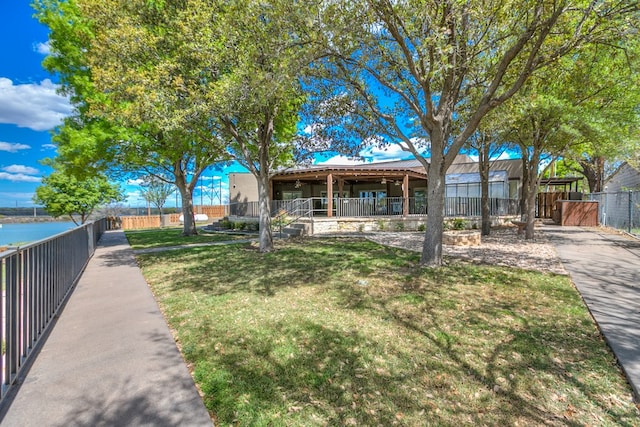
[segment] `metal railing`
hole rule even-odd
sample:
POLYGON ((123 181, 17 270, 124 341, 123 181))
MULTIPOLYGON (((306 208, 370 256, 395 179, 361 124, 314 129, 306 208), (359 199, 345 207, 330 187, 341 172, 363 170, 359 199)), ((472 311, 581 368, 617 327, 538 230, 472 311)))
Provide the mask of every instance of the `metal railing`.
POLYGON ((285 228, 304 217, 308 218, 312 217, 312 208, 311 199, 293 199, 295 200, 275 201, 271 205, 276 207, 271 214, 274 219, 272 223, 272 229, 276 230, 282 233, 285 228))
POLYGON ((599 221, 600 224, 626 231, 632 234, 640 235, 640 191, 622 191, 624 192, 597 193, 587 194, 587 200, 598 201, 599 221))
POLYGON ((49 238, 5 251, 0 254, 3 296, 0 306, 0 316, 3 320, 0 336, 2 340, 3 350, 0 360, 0 370, 2 374, 0 393, 0 400, 4 398, 45 334, 94 252, 98 240, 107 228, 107 219, 102 219, 49 238))
MULTIPOLYGON (((405 213, 404 207, 405 199, 401 197, 387 197, 383 198, 333 198, 332 215, 338 217, 401 216, 405 213)), ((445 216, 452 217, 481 217, 481 198, 465 197, 447 197, 445 201, 445 216)), ((326 198, 311 198, 282 201, 282 200, 271 201, 271 212, 276 213, 282 210, 286 211, 295 210, 295 205, 307 200, 311 204, 310 211, 310 216, 326 217, 328 206, 326 198)), ((519 215, 520 203, 518 199, 489 198, 491 216, 506 215, 519 215)), ((229 209, 230 216, 249 217, 255 218, 259 216, 258 202, 242 202, 230 204, 229 209)), ((427 215, 427 202, 425 198, 408 198, 408 215, 427 215)))

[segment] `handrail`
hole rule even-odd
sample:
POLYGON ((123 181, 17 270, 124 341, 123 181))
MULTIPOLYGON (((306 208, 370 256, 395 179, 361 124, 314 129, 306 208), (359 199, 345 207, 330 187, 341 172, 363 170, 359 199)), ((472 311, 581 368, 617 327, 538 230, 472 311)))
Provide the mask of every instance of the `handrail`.
POLYGON ((103 232, 109 228, 108 221, 104 218, 51 237, 0 253, 0 268, 5 294, 0 309, 0 317, 5 317, 5 323, 0 330, 0 337, 4 345, 4 352, 0 357, 0 402, 6 397, 8 392, 16 382, 23 369, 36 353, 34 349, 38 347, 48 332, 56 316, 61 309, 94 252, 97 243, 103 232))
POLYGON ((275 218, 279 227, 279 233, 282 235, 283 229, 296 222, 303 217, 307 217, 311 218, 313 214, 311 199, 299 199, 301 198, 288 201, 281 206, 289 206, 289 208, 284 208, 280 207, 271 213, 271 216, 275 218), (287 218, 289 217, 294 217, 285 223, 280 219, 287 218), (295 211, 290 207, 295 206, 295 211), (306 204, 306 208, 302 207, 306 204))

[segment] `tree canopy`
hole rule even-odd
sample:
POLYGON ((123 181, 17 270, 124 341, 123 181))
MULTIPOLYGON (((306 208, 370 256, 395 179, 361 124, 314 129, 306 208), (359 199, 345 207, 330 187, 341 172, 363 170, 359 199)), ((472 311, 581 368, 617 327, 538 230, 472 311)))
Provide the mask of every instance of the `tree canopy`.
POLYGON ((115 184, 109 182, 106 177, 101 175, 79 180, 74 176, 61 171, 55 171, 50 175, 44 178, 41 185, 37 187, 34 199, 34 203, 43 205, 47 212, 54 217, 68 216, 76 225, 84 224, 96 208, 110 203, 122 201, 123 197, 119 187, 115 184))

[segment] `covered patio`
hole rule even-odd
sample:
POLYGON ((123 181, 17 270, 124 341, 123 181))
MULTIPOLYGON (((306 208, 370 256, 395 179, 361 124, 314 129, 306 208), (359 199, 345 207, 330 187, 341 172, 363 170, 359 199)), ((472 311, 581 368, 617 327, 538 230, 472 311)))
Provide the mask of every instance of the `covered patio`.
POLYGON ((314 215, 339 216, 403 215, 426 213, 426 198, 427 176, 421 164, 417 161, 413 164, 408 164, 405 160, 400 167, 390 164, 329 167, 320 166, 289 170, 281 172, 272 178, 272 200, 284 202, 299 199, 312 199, 314 215))

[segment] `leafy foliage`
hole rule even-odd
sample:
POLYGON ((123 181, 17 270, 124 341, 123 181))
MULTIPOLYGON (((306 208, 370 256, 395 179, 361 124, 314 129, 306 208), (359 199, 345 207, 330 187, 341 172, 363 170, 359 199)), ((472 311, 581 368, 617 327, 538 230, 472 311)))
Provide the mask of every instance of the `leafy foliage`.
POLYGON ((85 223, 91 214, 97 207, 111 203, 121 201, 123 197, 118 186, 109 182, 104 176, 99 176, 78 180, 75 176, 56 171, 49 176, 44 178, 41 185, 35 189, 34 203, 43 205, 48 213, 54 217, 67 216, 77 225, 85 223))
POLYGON ((154 176, 149 176, 143 181, 142 190, 142 194, 145 200, 157 207, 161 216, 163 207, 167 199, 175 190, 175 186, 167 183, 166 180, 162 180, 154 176))
POLYGON ((587 2, 505 1, 501 0, 478 2, 443 1, 435 2, 392 2, 384 0, 353 1, 327 4, 324 16, 326 54, 316 96, 326 101, 318 103, 319 129, 349 142, 360 140, 379 145, 397 144, 415 156, 428 170, 429 214, 422 261, 425 265, 440 265, 442 261, 442 225, 444 198, 444 175, 462 146, 475 131, 483 118, 518 92, 533 73, 548 66, 586 44, 599 40, 609 41, 636 33, 637 6, 615 0, 593 3, 587 2), (427 147, 430 155, 429 161, 424 153, 427 147))

